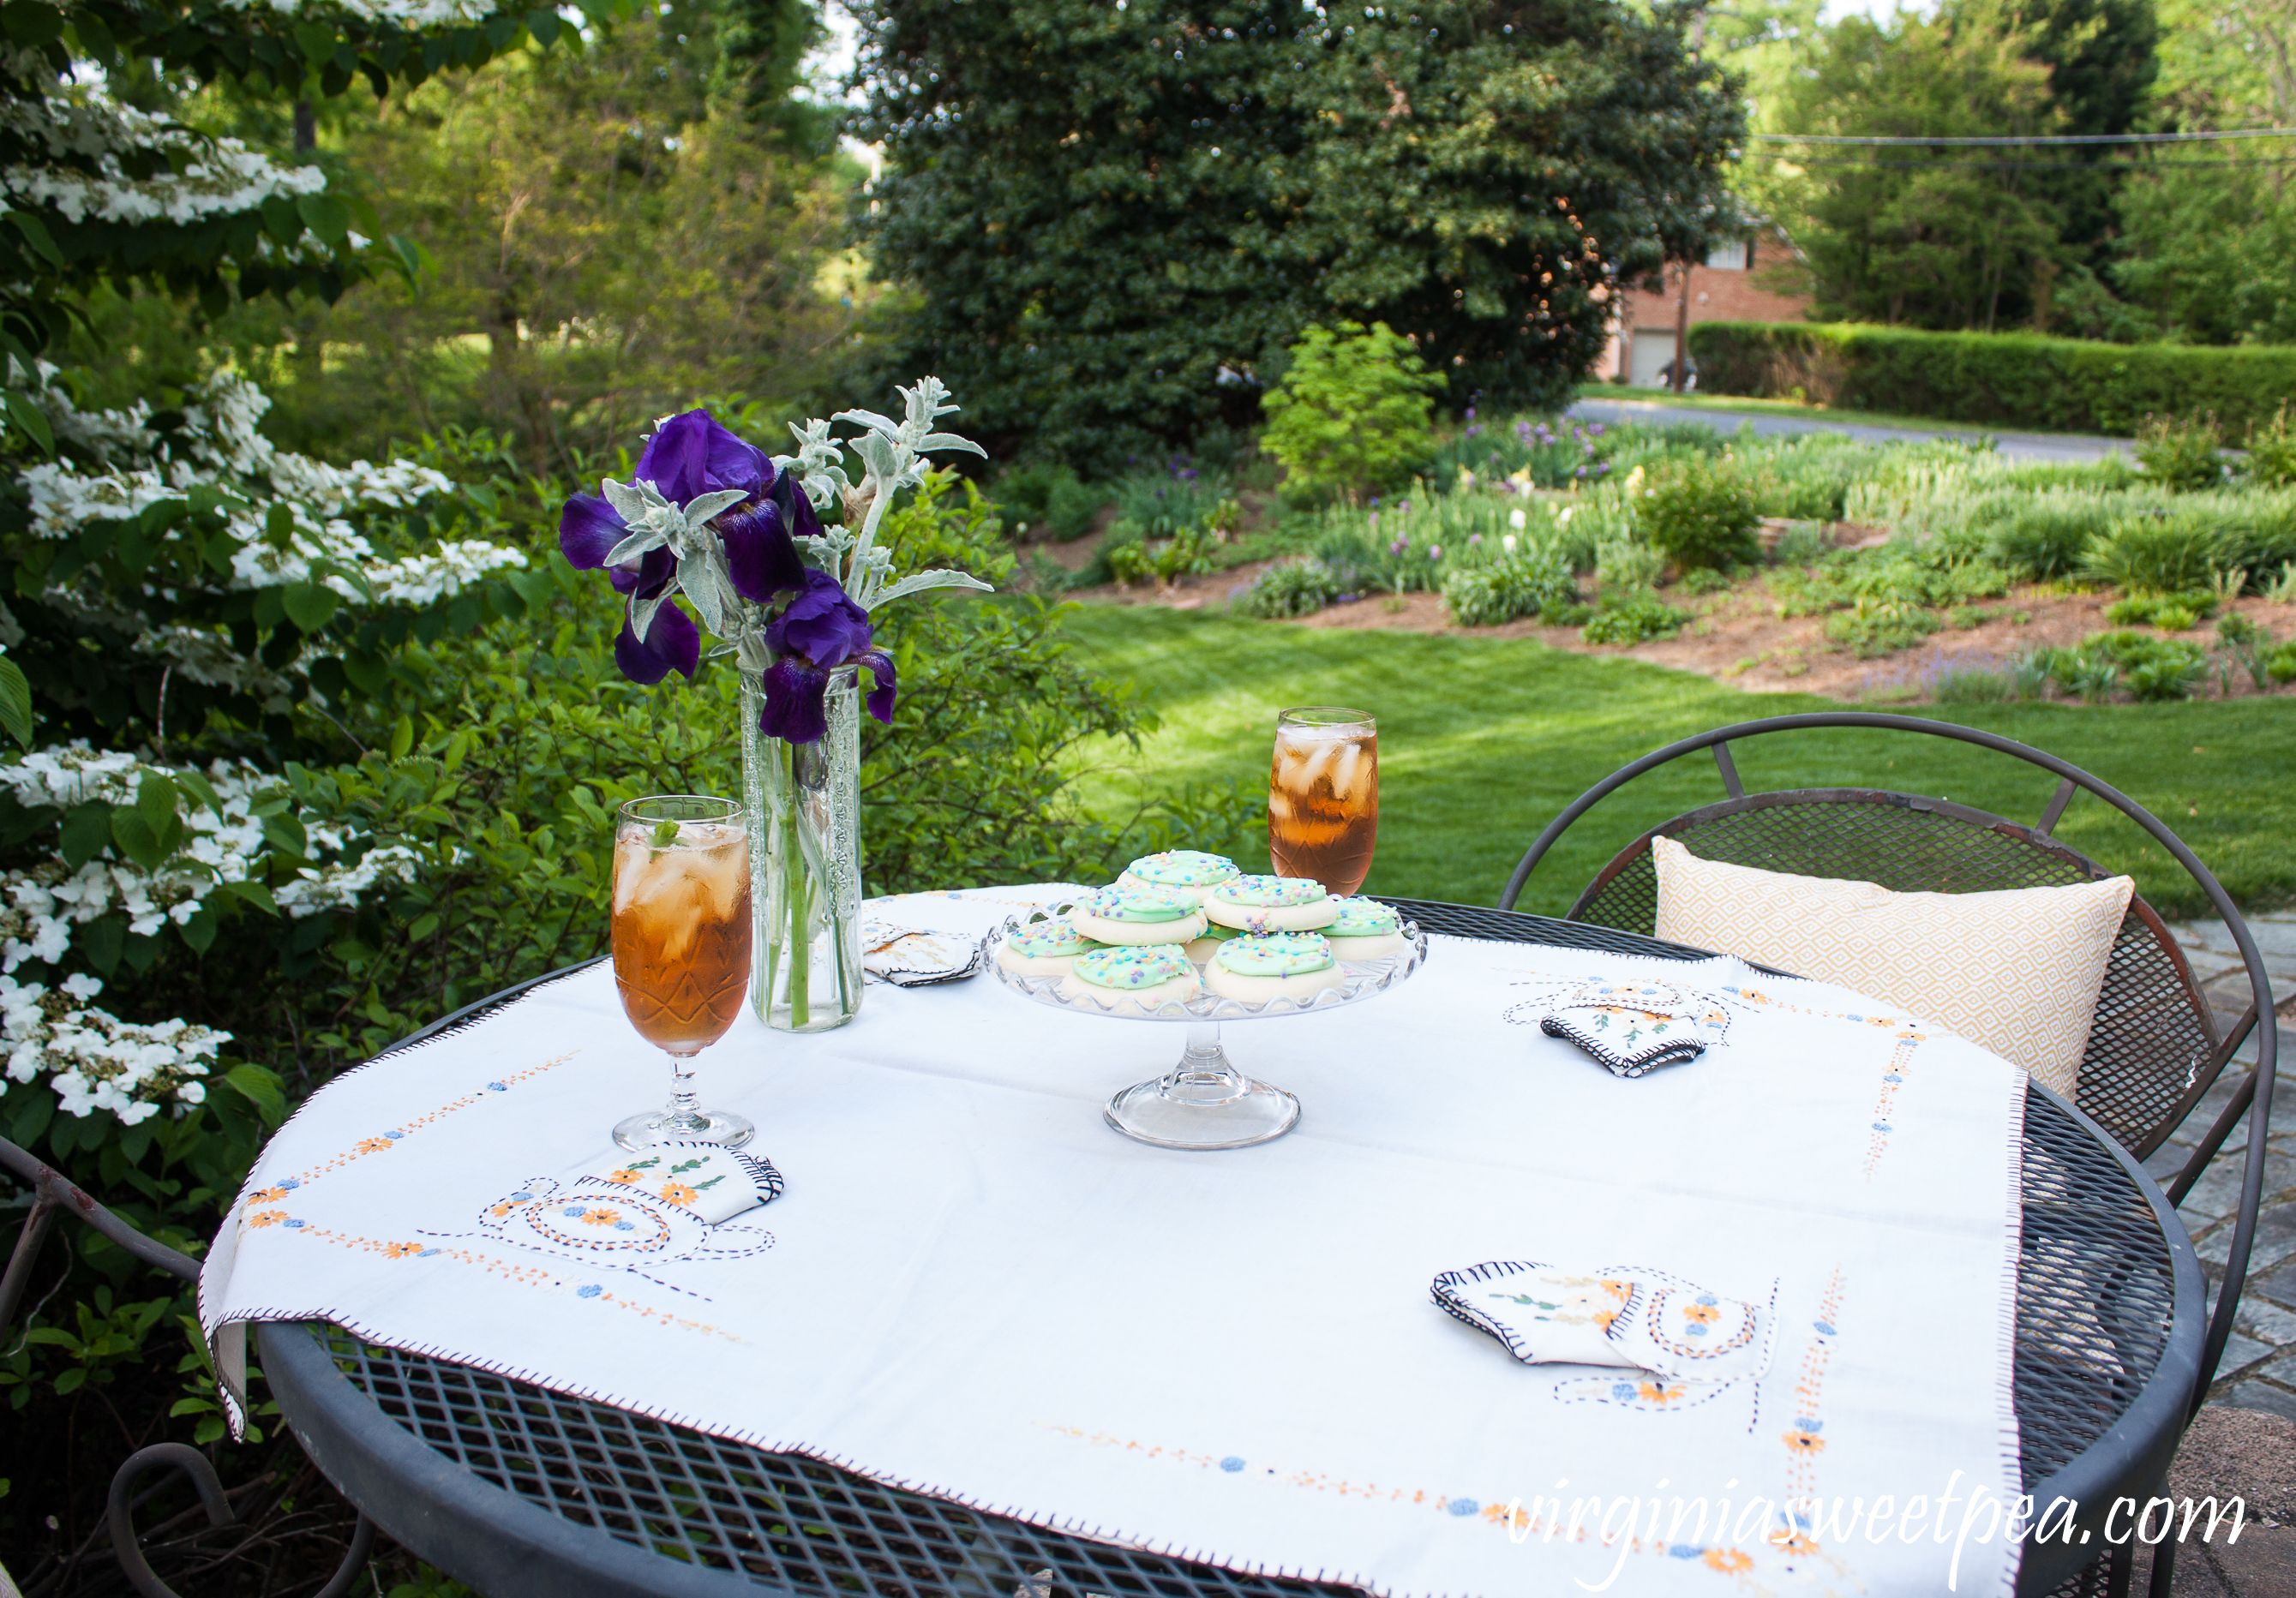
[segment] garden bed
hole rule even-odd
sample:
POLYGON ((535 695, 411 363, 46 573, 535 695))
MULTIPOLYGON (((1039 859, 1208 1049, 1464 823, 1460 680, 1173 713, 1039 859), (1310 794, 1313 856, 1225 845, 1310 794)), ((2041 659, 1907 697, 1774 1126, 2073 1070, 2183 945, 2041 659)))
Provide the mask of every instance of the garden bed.
MULTIPOLYGON (((2037 648, 2069 648, 2112 626, 2103 613, 2116 594, 2061 591, 2049 586, 2021 586, 1988 607, 1992 619, 1933 635, 1924 644, 1877 659, 1860 659, 1824 639, 1822 617, 1779 618, 1767 573, 1709 598, 1671 601, 1695 618, 1677 637, 1626 646, 1586 643, 1578 627, 1546 625, 1533 617, 1488 627, 1464 628, 1453 625, 1439 594, 1373 596, 1328 607, 1303 622, 1312 627, 1355 629, 1398 629, 1500 638, 1529 638, 1559 649, 1595 655, 1628 654, 1759 692, 1807 692, 1852 703, 1936 702, 1939 680, 1956 672, 2005 670, 2016 656, 2037 648)), ((2284 638, 2296 629, 2296 606, 2252 598, 2237 601, 2234 610, 2284 638)), ((2141 627, 2139 633, 2206 645, 2214 636, 2207 624, 2183 633, 2141 627)), ((2252 696, 2259 691, 2244 673, 2235 673, 2233 697, 2252 696)), ((2211 679, 2194 696, 2222 698, 2221 684, 2211 679)), ((2292 684, 2266 691, 2280 697, 2296 694, 2292 684)))

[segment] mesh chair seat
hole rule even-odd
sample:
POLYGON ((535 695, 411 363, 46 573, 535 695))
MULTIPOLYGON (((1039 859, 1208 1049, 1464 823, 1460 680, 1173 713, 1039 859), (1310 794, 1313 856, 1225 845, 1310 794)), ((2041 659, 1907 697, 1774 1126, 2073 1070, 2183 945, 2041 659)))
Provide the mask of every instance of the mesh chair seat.
MULTIPOLYGON (((1658 889, 1651 839, 1668 836, 1704 859, 1806 876, 1870 881, 1894 891, 1961 893, 2077 884, 2115 874, 2052 837, 2011 821, 1946 801, 1883 791, 1832 789, 1775 791, 1735 798, 1677 816, 1638 839, 1613 858, 1572 906, 1568 919, 1645 934, 1654 931, 1658 889)), ((2159 1148, 2205 1091, 2220 1031, 2183 954, 2152 906, 2133 896, 2110 957, 2081 1069, 2077 1102, 2141 1159, 2159 1148)))

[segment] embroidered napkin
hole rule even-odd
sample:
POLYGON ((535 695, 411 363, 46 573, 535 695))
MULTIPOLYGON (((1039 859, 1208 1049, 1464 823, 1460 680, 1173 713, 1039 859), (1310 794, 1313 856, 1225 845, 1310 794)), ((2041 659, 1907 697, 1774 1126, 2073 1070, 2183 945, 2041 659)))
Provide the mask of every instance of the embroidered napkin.
POLYGON ((1705 1383, 1734 1381, 1763 1374, 1769 1362, 1771 1314, 1767 1306, 1726 1297, 1662 1271, 1636 1266, 1607 1266, 1585 1271, 1541 1262, 1490 1262, 1439 1275, 1432 1283, 1432 1299, 1445 1312, 1494 1338, 1525 1364, 1572 1364, 1634 1368, 1705 1383))
POLYGON ((864 970, 882 980, 905 988, 962 980, 976 973, 980 957, 979 942, 958 934, 919 930, 884 921, 870 920, 864 923, 862 942, 864 970))
MULTIPOLYGON (((783 1179, 769 1161, 748 1152, 706 1143, 668 1142, 634 1153, 619 1151, 597 1161, 578 1179, 566 1203, 579 1207, 585 1190, 615 1196, 641 1195, 652 1202, 681 1210, 712 1225, 768 1202, 783 1192, 783 1179)), ((610 1229, 625 1217, 594 1222, 610 1229)))
POLYGON ((1620 1078, 1638 1078, 1653 1068, 1693 1060, 1726 1037, 1729 1012, 1716 997, 1658 981, 1598 979, 1582 983, 1561 995, 1540 1023, 1544 1034, 1572 1043, 1620 1078))

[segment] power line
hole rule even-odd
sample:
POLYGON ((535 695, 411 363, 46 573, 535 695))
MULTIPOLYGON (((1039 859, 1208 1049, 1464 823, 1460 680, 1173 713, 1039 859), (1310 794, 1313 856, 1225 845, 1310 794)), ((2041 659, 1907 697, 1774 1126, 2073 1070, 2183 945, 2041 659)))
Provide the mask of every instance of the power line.
POLYGON ((2296 137, 2296 128, 2267 128, 2209 132, 2113 135, 1935 136, 1750 135, 1750 142, 1834 145, 1882 146, 1959 145, 1963 146, 2136 144, 2157 144, 2267 137, 2296 137))
POLYGON ((1979 168, 2003 170, 2045 170, 2079 174, 2113 168, 2148 170, 2169 167, 2219 168, 2296 165, 2296 157, 2265 158, 2245 160, 2234 159, 2140 160, 2112 160, 2086 162, 1953 160, 1918 160, 1885 158, 1828 157, 1793 158, 1758 152, 1766 159, 1791 160, 1797 166, 1834 166, 1922 168, 1979 168))

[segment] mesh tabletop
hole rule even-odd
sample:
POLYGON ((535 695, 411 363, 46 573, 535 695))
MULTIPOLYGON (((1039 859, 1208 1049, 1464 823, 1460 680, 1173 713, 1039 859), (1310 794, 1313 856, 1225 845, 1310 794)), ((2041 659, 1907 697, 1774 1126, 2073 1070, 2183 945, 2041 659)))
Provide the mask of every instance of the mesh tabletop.
MULTIPOLYGON (((567 1521, 700 1570, 794 1592, 910 1598, 1022 1593, 1036 1572, 1051 1571, 1053 1593, 1152 1596, 1347 1593, 1346 1587, 1260 1578, 1054 1533, 935 1498, 887 1487, 806 1457, 768 1453, 438 1357, 364 1345, 338 1332, 321 1340, 349 1390, 446 1463, 567 1521)), ((2014 1378, 2024 1490, 2037 1493, 2124 1420, 2168 1352, 2175 1323, 2175 1259, 2152 1204, 2117 1155, 2054 1099, 2029 1092, 2024 1130, 2022 1249, 2019 1275, 2014 1378)), ((1702 953, 1608 928, 1472 907, 1391 899, 1431 930, 1652 956, 1702 957, 1702 953)), ((290 1420, 306 1427, 283 1393, 290 1420)))

